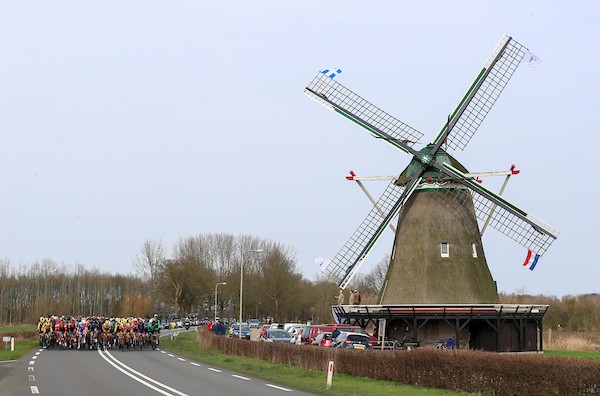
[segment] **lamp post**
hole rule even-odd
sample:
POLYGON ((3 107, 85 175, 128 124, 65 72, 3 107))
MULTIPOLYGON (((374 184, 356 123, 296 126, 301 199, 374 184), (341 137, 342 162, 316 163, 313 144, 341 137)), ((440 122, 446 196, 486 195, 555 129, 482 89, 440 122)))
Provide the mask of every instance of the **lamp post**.
POLYGON ((263 249, 253 249, 255 250, 250 250, 242 251, 241 259, 240 278, 240 292, 239 313, 239 317, 238 321, 239 325, 239 339, 242 339, 242 314, 243 292, 243 279, 244 257, 244 253, 254 252, 255 253, 259 253, 263 252, 263 249))
POLYGON ((217 289, 219 285, 225 285, 228 283, 224 282, 220 282, 222 283, 217 283, 215 286, 215 302, 214 300, 215 308, 215 316, 214 321, 216 324, 217 316, 217 294, 218 290, 217 289))

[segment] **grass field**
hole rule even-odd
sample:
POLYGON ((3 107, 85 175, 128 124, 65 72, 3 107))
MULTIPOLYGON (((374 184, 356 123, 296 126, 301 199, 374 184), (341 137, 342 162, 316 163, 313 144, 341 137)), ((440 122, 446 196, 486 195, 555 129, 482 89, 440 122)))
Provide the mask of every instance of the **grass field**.
POLYGON ((25 330, 37 330, 37 327, 34 325, 19 325, 17 326, 0 326, 0 334, 8 332, 20 331, 25 330))
POLYGON ((326 388, 326 373, 311 371, 255 359, 227 355, 215 350, 209 351, 203 349, 196 343, 196 336, 194 332, 182 333, 172 341, 167 337, 161 339, 161 347, 188 358, 206 364, 248 375, 253 377, 275 382, 281 385, 316 394, 338 395, 342 396, 361 395, 371 395, 384 396, 400 394, 404 396, 423 395, 463 395, 468 394, 444 390, 423 388, 386 381, 379 381, 367 378, 360 378, 343 375, 334 375, 332 389, 328 392, 326 388))

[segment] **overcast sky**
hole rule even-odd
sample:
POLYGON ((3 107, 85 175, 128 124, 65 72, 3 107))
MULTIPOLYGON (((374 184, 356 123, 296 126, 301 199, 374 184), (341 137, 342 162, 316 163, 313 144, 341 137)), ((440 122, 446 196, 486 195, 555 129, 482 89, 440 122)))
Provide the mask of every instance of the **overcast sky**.
MULTIPOLYGON (((350 168, 360 175, 394 175, 402 171, 411 158, 308 99, 301 92, 316 73, 326 67, 342 67, 341 83, 426 135, 423 145, 431 141, 503 34, 509 34, 544 61, 539 70, 522 65, 464 152, 453 153, 471 172, 503 170, 515 163, 521 174, 512 178, 505 192, 507 199, 560 230, 559 238, 531 272, 521 266, 528 251, 491 228, 483 239, 488 263, 501 291, 559 295, 599 292, 600 267, 593 247, 598 243, 597 172, 600 47, 599 2, 525 1, 507 3, 474 1, 131 1, 15 1, 0 2, 0 256, 16 266, 48 258, 67 264, 77 263, 126 274, 145 239, 161 239, 170 247, 180 238, 205 233, 249 234, 294 247, 302 274, 312 280, 319 269, 315 257, 332 258, 367 214, 370 203, 355 184, 344 179, 350 168)), ((364 273, 391 251, 393 236, 389 231, 363 265, 364 273)), ((483 181, 486 187, 498 191, 502 179, 483 181)), ((385 184, 371 183, 366 186, 377 196, 385 184)))

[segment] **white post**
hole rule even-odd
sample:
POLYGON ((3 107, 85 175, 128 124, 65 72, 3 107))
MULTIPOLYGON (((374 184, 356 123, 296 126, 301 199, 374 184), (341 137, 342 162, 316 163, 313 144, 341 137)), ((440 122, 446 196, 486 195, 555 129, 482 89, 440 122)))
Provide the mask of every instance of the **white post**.
POLYGON ((250 250, 242 251, 241 255, 240 278, 240 287, 239 316, 238 320, 239 326, 238 330, 239 332, 239 339, 242 340, 242 316, 243 310, 242 312, 243 296, 243 277, 244 269, 243 271, 244 261, 244 253, 252 252, 259 253, 263 252, 263 249, 256 249, 250 250))
POLYGON ((333 369, 334 365, 334 361, 332 359, 330 362, 329 360, 328 368, 327 379, 326 390, 330 390, 332 385, 333 369))
POLYGON ((221 285, 227 285, 227 282, 220 282, 222 283, 217 283, 215 286, 215 291, 214 306, 215 314, 214 319, 214 323, 216 323, 217 317, 217 306, 218 302, 217 300, 218 286, 221 285))
POLYGON ((11 337, 11 351, 14 351, 14 337, 11 337))

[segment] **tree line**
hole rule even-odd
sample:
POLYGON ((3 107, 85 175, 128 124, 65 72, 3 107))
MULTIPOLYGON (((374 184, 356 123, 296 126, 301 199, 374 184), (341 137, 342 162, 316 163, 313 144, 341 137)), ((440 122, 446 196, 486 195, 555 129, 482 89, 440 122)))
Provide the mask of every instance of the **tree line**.
MULTIPOLYGON (((294 249, 276 242, 247 235, 217 234, 201 234, 182 238, 169 248, 162 241, 148 239, 142 245, 132 264, 132 271, 128 274, 113 274, 79 264, 71 265, 59 264, 48 258, 29 265, 11 266, 8 259, 0 260, 0 323, 35 323, 40 316, 53 314, 64 315, 148 316, 158 313, 163 316, 195 314, 212 319, 214 313, 215 289, 218 316, 237 319, 239 308, 240 279, 243 266, 243 319, 271 317, 273 321, 332 322, 331 308, 338 291, 337 285, 322 277, 312 280, 307 279, 299 270, 294 249)), ((550 296, 533 296, 521 293, 499 295, 502 303, 549 304, 550 308, 544 318, 544 326, 577 331, 600 330, 600 294, 558 297, 550 296)), ((369 272, 357 275, 349 287, 360 290, 363 304, 376 304, 386 273, 389 257, 383 257, 369 272)))
POLYGON ((243 271, 243 302, 244 320, 256 316, 275 320, 318 321, 331 321, 331 307, 337 286, 323 279, 312 281, 307 279, 298 271, 296 254, 293 249, 279 243, 247 235, 215 234, 202 234, 183 238, 169 248, 160 240, 145 240, 133 262, 132 271, 128 274, 113 274, 79 264, 71 265, 59 264, 48 258, 29 265, 12 266, 8 259, 0 260, 0 323, 36 322, 40 316, 55 314, 62 315, 148 316, 157 313, 166 316, 196 314, 211 318, 214 314, 215 289, 217 292, 217 310, 220 315, 237 319, 239 308, 240 279, 243 271), (217 283, 227 283, 216 288, 217 283))

